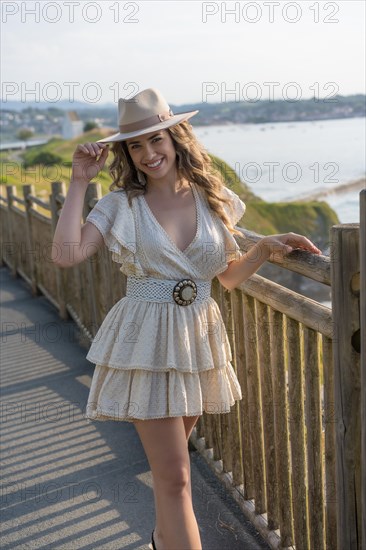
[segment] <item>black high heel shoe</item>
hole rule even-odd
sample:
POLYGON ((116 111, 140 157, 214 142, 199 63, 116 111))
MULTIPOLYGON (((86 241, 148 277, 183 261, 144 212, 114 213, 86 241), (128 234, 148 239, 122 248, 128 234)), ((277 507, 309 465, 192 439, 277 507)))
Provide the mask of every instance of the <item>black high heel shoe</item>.
POLYGON ((153 529, 151 536, 151 541, 153 550, 156 550, 156 548, 153 535, 154 531, 153 529))

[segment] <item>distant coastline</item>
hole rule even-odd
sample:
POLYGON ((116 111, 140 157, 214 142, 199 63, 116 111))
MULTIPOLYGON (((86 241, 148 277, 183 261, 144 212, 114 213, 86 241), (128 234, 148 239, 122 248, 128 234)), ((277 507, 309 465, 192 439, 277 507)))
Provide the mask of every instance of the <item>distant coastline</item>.
MULTIPOLYGON (((202 102, 180 105, 171 105, 172 111, 176 113, 198 110, 197 114, 192 120, 192 126, 221 126, 245 124, 263 124, 268 123, 321 121, 343 119, 362 118, 366 117, 366 95, 359 94, 347 96, 337 95, 333 97, 292 100, 286 99, 246 101, 223 101, 214 103, 202 102)), ((15 141, 18 129, 23 128, 29 129, 34 133, 34 137, 40 138, 48 136, 62 136, 62 123, 67 111, 75 111, 82 123, 94 122, 100 131, 116 132, 116 105, 112 104, 97 105, 76 101, 72 103, 62 100, 51 106, 46 102, 38 102, 4 101, 0 99, 1 110, 0 115, 3 142, 15 141)))

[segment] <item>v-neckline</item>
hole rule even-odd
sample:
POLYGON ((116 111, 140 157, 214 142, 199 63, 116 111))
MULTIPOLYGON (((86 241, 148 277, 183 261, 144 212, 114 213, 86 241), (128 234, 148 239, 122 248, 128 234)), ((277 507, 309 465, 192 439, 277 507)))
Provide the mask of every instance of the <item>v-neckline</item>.
POLYGON ((196 241, 198 237, 200 229, 201 215, 199 206, 199 202, 196 189, 195 184, 190 182, 190 186, 192 190, 195 202, 196 212, 196 231, 192 241, 188 245, 184 250, 181 250, 174 241, 157 219, 150 208, 144 196, 145 195, 140 195, 148 213, 150 217, 155 224, 162 232, 173 246, 177 250, 182 254, 185 255, 186 253, 196 241))

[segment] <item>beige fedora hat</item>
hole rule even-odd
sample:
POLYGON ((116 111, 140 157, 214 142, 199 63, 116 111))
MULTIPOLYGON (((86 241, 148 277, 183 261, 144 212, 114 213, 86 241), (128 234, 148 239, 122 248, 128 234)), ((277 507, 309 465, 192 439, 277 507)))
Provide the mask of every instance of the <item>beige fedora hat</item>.
POLYGON ((159 90, 155 88, 148 88, 138 93, 130 99, 120 98, 118 102, 118 120, 119 132, 105 138, 100 139, 96 142, 110 142, 121 141, 137 136, 167 128, 188 119, 198 113, 198 110, 187 112, 174 114, 159 90))

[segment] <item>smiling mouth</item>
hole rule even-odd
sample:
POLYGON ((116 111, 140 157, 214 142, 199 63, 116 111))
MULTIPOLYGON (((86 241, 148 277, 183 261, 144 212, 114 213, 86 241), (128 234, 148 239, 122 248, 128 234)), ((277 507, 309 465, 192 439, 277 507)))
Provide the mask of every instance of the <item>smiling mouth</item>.
POLYGON ((163 161, 163 159, 159 159, 159 160, 153 163, 147 164, 145 165, 150 169, 156 169, 160 167, 163 161))

